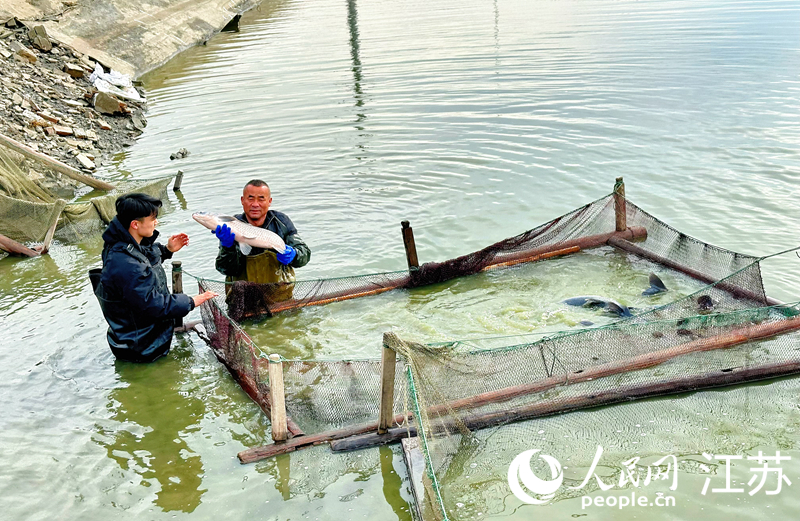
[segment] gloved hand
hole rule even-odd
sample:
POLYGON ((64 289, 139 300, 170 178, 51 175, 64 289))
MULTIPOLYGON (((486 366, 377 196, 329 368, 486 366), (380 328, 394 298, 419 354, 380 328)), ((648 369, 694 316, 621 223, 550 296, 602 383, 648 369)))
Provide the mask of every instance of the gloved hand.
POLYGON ((297 252, 293 247, 287 244, 284 253, 277 253, 277 259, 281 264, 285 265, 289 265, 293 261, 296 256, 297 252))
POLYGON ((229 248, 233 246, 235 241, 235 235, 232 231, 226 224, 222 224, 217 226, 214 233, 219 240, 221 245, 226 248, 229 248))

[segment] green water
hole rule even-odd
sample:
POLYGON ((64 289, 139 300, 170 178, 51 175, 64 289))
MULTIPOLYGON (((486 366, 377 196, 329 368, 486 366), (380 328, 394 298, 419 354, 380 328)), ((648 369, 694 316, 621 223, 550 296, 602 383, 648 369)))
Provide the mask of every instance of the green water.
MULTIPOLYGON (((183 196, 169 195, 174 210, 161 218, 161 233, 189 232, 192 244, 178 255, 189 273, 214 278, 215 238, 190 219, 193 211, 237 212, 241 186, 252 177, 265 178, 273 189, 273 207, 291 216, 314 255, 298 276, 308 279, 398 270, 406 266, 398 222, 411 220, 421 262, 456 257, 528 229, 609 193, 617 176, 625 176, 627 195, 638 205, 683 232, 727 249, 762 256, 797 244, 800 161, 800 9, 795 2, 619 1, 421 1, 269 1, 243 17, 241 32, 221 34, 143 79, 150 98, 149 125, 140 140, 100 174, 111 179, 152 178, 184 170, 183 196), (185 146, 192 155, 172 162, 169 155, 185 146)), ((2 378, 0 504, 5 519, 229 518, 288 519, 409 519, 410 490, 400 453, 392 447, 341 457, 321 447, 252 465, 239 466, 236 452, 269 441, 269 423, 195 335, 178 338, 170 356, 148 367, 115 363, 104 339, 105 324, 87 283, 86 270, 98 265, 102 241, 97 236, 76 244, 57 244, 48 258, 0 260, 0 315, 2 378)), ((650 432, 655 449, 696 458, 691 440, 707 436, 743 453, 785 451, 794 458, 782 466, 794 484, 779 495, 700 494, 703 476, 688 473, 675 494, 675 508, 583 511, 579 499, 558 501, 543 509, 521 504, 503 485, 512 453, 475 454, 489 492, 451 489, 457 518, 647 519, 790 519, 796 517, 798 484, 797 383, 792 380, 708 394, 702 403, 687 397, 617 407, 619 416, 581 414, 524 428, 528 436, 553 434, 545 446, 585 452, 602 442, 632 456, 632 440, 651 419, 665 426, 650 432), (581 443, 563 436, 578 433, 581 443)), ((435 340, 569 328, 585 317, 556 303, 567 296, 609 290, 636 305, 649 268, 584 270, 558 278, 546 272, 566 265, 486 273, 432 289, 299 311, 277 320, 272 331, 255 323, 248 326, 262 345, 284 349, 293 356, 331 358, 377 356, 381 332, 389 329, 435 340)), ((785 256, 763 263, 767 293, 784 301, 798 301, 798 258, 785 256)), ((736 481, 749 480, 746 463, 736 469, 736 481)), ((691 288, 667 279, 676 293, 691 288)))

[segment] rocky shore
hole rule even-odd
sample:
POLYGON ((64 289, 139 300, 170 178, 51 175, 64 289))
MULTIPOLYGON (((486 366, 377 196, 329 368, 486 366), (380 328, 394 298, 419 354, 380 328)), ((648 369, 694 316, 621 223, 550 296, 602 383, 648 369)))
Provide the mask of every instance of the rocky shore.
POLYGON ((73 167, 90 173, 126 146, 130 146, 146 125, 144 92, 137 90, 143 101, 135 101, 99 91, 89 80, 98 65, 86 56, 50 38, 41 25, 23 24, 15 18, 0 21, 0 133, 73 167))

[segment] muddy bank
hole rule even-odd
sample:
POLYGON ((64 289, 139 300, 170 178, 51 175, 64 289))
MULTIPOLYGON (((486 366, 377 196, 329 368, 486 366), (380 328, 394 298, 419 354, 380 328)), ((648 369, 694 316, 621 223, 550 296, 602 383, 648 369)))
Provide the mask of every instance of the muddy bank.
MULTIPOLYGON (((91 78, 92 73, 108 74, 114 71, 133 79, 161 65, 181 51, 205 41, 239 17, 240 13, 257 5, 259 0, 220 0, 190 1, 163 0, 152 4, 131 3, 126 0, 103 0, 88 2, 77 0, 40 0, 33 5, 25 0, 0 0, 0 133, 84 172, 91 173, 126 146, 130 146, 146 125, 146 94, 140 87, 129 87, 127 95, 108 93, 91 78)), ((31 175, 40 185, 54 189, 71 187, 75 183, 67 179, 47 179, 45 173, 32 171, 31 175)))

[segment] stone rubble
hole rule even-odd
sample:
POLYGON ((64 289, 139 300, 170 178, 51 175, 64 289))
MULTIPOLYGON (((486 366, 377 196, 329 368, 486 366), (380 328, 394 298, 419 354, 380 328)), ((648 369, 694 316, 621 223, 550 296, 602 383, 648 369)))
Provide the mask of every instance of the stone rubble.
POLYGON ((129 100, 123 101, 110 94, 99 92, 90 84, 89 77, 96 66, 91 59, 49 38, 41 25, 31 24, 29 29, 13 18, 4 23, 0 22, 0 133, 80 170, 91 172, 125 147, 132 145, 146 124, 144 103, 137 103, 129 100))

